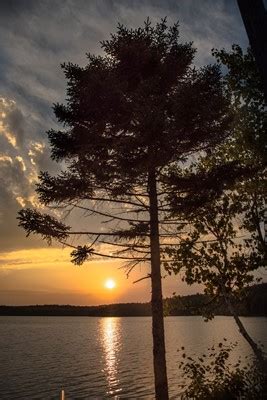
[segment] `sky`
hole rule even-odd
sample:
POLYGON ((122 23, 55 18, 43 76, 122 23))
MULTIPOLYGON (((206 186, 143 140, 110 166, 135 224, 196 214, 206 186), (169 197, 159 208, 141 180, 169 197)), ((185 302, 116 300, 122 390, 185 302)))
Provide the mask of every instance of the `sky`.
MULTIPOLYGON (((147 279, 133 285, 133 282, 146 274, 146 267, 138 268, 127 279, 120 261, 98 259, 77 267, 70 263, 69 250, 54 245, 50 246, 35 237, 26 238, 24 231, 17 226, 17 211, 23 207, 37 205, 37 200, 34 191, 39 171, 47 170, 53 174, 60 167, 51 161, 46 131, 58 125, 52 110, 53 103, 65 101, 65 80, 59 64, 69 61, 86 66, 86 53, 101 54, 100 40, 109 38, 111 32, 115 32, 118 22, 132 28, 143 25, 143 21, 149 16, 153 24, 165 16, 170 25, 179 20, 181 41, 193 41, 198 51, 194 63, 199 66, 214 62, 211 56, 211 48, 230 48, 234 42, 246 48, 248 43, 236 0, 160 0, 156 1, 122 0, 1 0, 0 5, 0 34, 2 47, 0 54, 0 304, 98 304, 119 302, 146 301, 150 300, 150 286, 147 279), (109 278, 113 278, 117 286, 112 290, 105 288, 104 283, 109 278)), ((180 294, 195 293, 199 288, 186 286, 178 276, 163 279, 164 296, 169 296, 174 292, 180 294)))

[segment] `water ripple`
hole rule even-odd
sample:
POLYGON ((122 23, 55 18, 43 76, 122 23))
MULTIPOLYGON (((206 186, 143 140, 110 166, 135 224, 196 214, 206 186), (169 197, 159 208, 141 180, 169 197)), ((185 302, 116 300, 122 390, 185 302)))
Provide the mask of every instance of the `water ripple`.
MULTIPOLYGON (((59 392, 64 388, 67 400, 108 399, 154 399, 152 360, 151 320, 149 317, 133 318, 41 317, 0 317, 0 361, 1 365, 0 376, 0 400, 47 400, 59 399, 59 392)), ((213 343, 217 343, 225 336, 234 341, 239 340, 239 352, 244 355, 249 353, 248 347, 239 335, 235 325, 230 317, 219 317, 206 325, 200 317, 170 317, 165 320, 170 399, 178 399, 182 381, 178 368, 179 354, 176 349, 184 345, 188 352, 202 352, 213 343)), ((267 326, 267 318, 247 318, 243 321, 251 334, 267 345, 265 334, 267 326)))

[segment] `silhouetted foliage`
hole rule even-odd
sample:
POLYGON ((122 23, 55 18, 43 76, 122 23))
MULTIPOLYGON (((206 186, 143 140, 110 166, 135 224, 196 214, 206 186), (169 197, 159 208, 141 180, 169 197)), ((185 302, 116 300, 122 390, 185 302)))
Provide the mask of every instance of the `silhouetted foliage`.
MULTIPOLYGON (((234 45, 231 52, 213 50, 213 53, 221 63, 227 67, 228 71, 224 78, 225 91, 231 100, 235 118, 234 119, 233 135, 226 140, 222 145, 217 147, 216 151, 201 159, 193 170, 194 174, 216 168, 216 166, 231 163, 245 167, 239 179, 232 179, 232 185, 226 188, 221 185, 221 196, 211 196, 208 202, 202 201, 198 194, 192 193, 192 203, 198 202, 200 207, 196 210, 189 207, 183 209, 183 201, 173 194, 170 195, 171 205, 174 211, 178 213, 184 212, 190 227, 181 237, 179 249, 168 248, 169 255, 174 261, 165 265, 169 273, 182 271, 184 280, 189 284, 198 283, 204 283, 206 293, 215 298, 223 297, 238 326, 239 330, 251 346, 257 356, 264 363, 261 351, 245 329, 233 305, 235 298, 241 296, 243 290, 254 278, 254 271, 266 265, 266 256, 267 248, 264 238, 263 226, 264 222, 265 202, 267 193, 266 168, 266 150, 267 146, 266 129, 267 116, 265 108, 261 81, 251 51, 244 54, 239 46, 234 45)), ((188 167, 188 173, 184 172, 184 180, 192 175, 192 167, 188 167)), ((215 176, 215 180, 219 187, 219 179, 215 176)), ((201 185, 203 180, 197 184, 201 185)))
POLYGON ((225 338, 222 342, 209 348, 207 353, 197 357, 187 356, 183 347, 179 350, 182 355, 182 361, 180 361, 179 367, 183 372, 185 378, 189 383, 181 396, 181 400, 238 400, 242 399, 247 400, 259 399, 264 400, 266 397, 266 389, 265 376, 258 367, 257 363, 253 362, 247 363, 242 366, 240 357, 237 362, 233 365, 229 361, 230 352, 235 348, 236 344, 228 343, 225 338))
MULTIPOLYGON (((192 295, 182 296, 177 295, 164 299, 165 315, 175 316, 188 315, 201 315, 208 319, 212 316, 217 315, 232 315, 223 297, 221 296, 213 296, 206 294, 196 294, 192 295)), ((263 284, 250 286, 243 290, 239 298, 232 298, 233 304, 238 315, 241 316, 267 316, 267 283, 263 284)))
POLYGON ((42 239, 46 240, 51 245, 52 239, 56 239, 60 241, 64 240, 68 237, 68 233, 71 228, 50 215, 46 214, 42 214, 35 210, 27 209, 21 209, 18 214, 19 225, 27 232, 28 237, 33 231, 41 235, 42 239))
POLYGON ((245 51, 238 45, 234 44, 231 51, 213 49, 212 53, 216 58, 218 63, 227 68, 227 72, 224 77, 225 89, 228 95, 231 99, 233 109, 235 114, 233 136, 229 141, 232 146, 228 146, 227 155, 233 159, 238 160, 239 163, 249 163, 252 159, 255 166, 266 166, 267 158, 267 146, 266 142, 267 116, 264 99, 263 86, 251 49, 249 48, 245 51))

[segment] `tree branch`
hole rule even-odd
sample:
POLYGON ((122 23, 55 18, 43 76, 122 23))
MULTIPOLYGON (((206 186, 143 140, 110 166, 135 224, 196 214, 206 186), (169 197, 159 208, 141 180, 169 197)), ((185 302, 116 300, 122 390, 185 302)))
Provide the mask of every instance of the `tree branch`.
POLYGON ((148 274, 148 275, 137 280, 133 282, 134 284, 146 279, 151 278, 151 274, 148 274))

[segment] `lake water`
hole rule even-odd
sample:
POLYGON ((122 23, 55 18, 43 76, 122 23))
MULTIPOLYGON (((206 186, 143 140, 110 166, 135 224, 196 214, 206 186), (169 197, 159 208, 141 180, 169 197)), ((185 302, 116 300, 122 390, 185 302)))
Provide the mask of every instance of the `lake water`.
MULTIPOLYGON (((66 400, 91 399, 153 399, 152 341, 151 334, 151 317, 104 318, 92 317, 0 317, 0 400, 27 399, 58 400, 60 391, 64 388, 66 400)), ((179 399, 180 386, 183 382, 178 366, 180 356, 176 349, 185 346, 187 354, 202 354, 208 347, 221 341, 224 337, 240 343, 234 352, 243 356, 251 354, 249 347, 240 335, 234 322, 231 317, 216 317, 213 321, 205 323, 201 317, 166 317, 165 323, 169 386, 171 399, 179 399)), ((242 318, 243 322, 252 336, 263 343, 267 348, 267 318, 242 318)))

